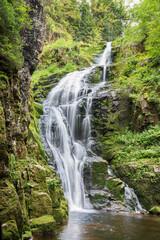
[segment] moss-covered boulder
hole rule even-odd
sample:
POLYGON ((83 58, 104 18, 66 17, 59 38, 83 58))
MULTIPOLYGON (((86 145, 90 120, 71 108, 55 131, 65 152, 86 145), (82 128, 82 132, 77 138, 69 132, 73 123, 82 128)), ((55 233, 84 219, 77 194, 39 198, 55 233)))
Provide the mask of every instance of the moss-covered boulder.
POLYGON ((44 166, 37 164, 33 165, 31 165, 30 168, 30 183, 34 185, 34 189, 44 191, 46 190, 46 170, 44 166))
POLYGON ((155 206, 149 210, 149 213, 152 214, 160 215, 160 206, 155 206))
POLYGON ((22 235, 22 239, 24 240, 28 240, 32 239, 32 232, 30 231, 24 231, 26 232, 22 235))
POLYGON ((106 208, 110 206, 110 201, 108 199, 108 195, 106 191, 98 190, 93 190, 89 191, 89 194, 88 194, 90 201, 95 209, 99 209, 98 210, 106 208))
POLYGON ((22 209, 20 203, 19 198, 17 194, 16 190, 12 183, 7 179, 1 179, 0 182, 0 216, 1 222, 2 224, 8 222, 9 220, 13 220, 17 225, 20 232, 22 232, 23 222, 22 213, 22 209))
POLYGON ((99 209, 106 208, 108 205, 108 194, 106 190, 107 190, 107 184, 108 168, 108 162, 99 157, 90 157, 86 163, 84 164, 83 175, 85 188, 88 194, 88 196, 94 208, 99 209))
POLYGON ((10 220, 10 221, 5 222, 7 223, 2 224, 2 239, 5 240, 19 240, 20 238, 20 237, 17 226, 16 222, 14 220, 10 220))
POLYGON ((30 220, 30 225, 32 233, 39 233, 44 232, 42 233, 53 231, 57 230, 56 229, 56 222, 52 215, 45 215, 43 216, 42 216, 38 218, 34 218, 30 220))
POLYGON ((106 161, 101 158, 91 158, 91 160, 85 163, 83 172, 84 182, 86 189, 90 190, 91 189, 103 190, 105 188, 106 184, 106 179, 108 172, 108 165, 107 161, 106 161))
POLYGON ((59 180, 56 176, 55 178, 48 178, 47 181, 47 185, 50 195, 50 196, 52 200, 52 207, 55 208, 59 208, 61 203, 61 201, 63 198, 63 190, 60 183, 60 178, 59 180))
POLYGON ((65 222, 68 218, 68 204, 66 200, 62 201, 61 200, 60 207, 58 208, 53 208, 53 214, 55 221, 56 219, 56 224, 61 224, 65 222))
POLYGON ((110 191, 116 198, 120 200, 124 200, 124 185, 121 179, 118 179, 110 177, 109 179, 108 177, 107 186, 110 191))
POLYGON ((30 218, 34 218, 39 217, 43 215, 48 215, 52 214, 52 201, 49 195, 45 192, 40 192, 32 190, 32 192, 30 196, 29 197, 28 206, 29 210, 30 218))
POLYGON ((121 161, 117 162, 118 161, 113 161, 113 165, 116 175, 119 177, 131 187, 134 189, 139 199, 139 200, 145 209, 148 210, 154 206, 158 206, 160 202, 160 196, 159 192, 160 184, 159 185, 160 180, 160 176, 159 172, 160 171, 156 172, 156 169, 158 169, 157 165, 152 165, 150 160, 148 163, 144 160, 140 162, 130 162, 126 163, 121 161))

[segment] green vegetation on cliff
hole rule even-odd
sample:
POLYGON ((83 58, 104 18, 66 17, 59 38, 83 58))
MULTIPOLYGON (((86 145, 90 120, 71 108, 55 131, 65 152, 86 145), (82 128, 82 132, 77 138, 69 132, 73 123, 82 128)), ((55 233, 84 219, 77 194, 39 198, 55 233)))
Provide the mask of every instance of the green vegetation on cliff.
POLYGON ((110 96, 103 100, 94 112, 94 121, 95 129, 99 132, 98 137, 98 141, 102 144, 97 144, 97 151, 100 151, 102 155, 105 159, 109 160, 113 168, 117 175, 135 189, 136 193, 146 209, 160 204, 159 189, 159 183, 160 177, 159 173, 160 159, 160 153, 159 149, 160 143, 160 138, 159 134, 160 128, 159 124, 160 116, 160 76, 159 71, 160 49, 160 33, 159 29, 160 23, 160 6, 158 0, 144 0, 134 6, 129 12, 130 20, 125 31, 124 37, 117 39, 113 42, 113 58, 114 62, 111 68, 111 72, 112 86, 115 91, 115 95, 110 96), (103 114, 103 109, 108 109, 108 114, 103 114), (117 93, 121 91, 121 96, 117 93), (123 96, 129 96, 125 99, 123 96))
POLYGON ((47 95, 49 91, 55 83, 67 73, 73 71, 81 69, 90 66, 93 61, 96 54, 100 53, 104 47, 107 40, 115 39, 116 37, 121 35, 123 30, 122 19, 125 20, 126 13, 122 0, 112 1, 114 0, 102 1, 91 1, 91 7, 86 0, 81 1, 73 0, 66 1, 64 0, 51 0, 49 1, 44 1, 44 11, 46 15, 47 30, 45 47, 41 55, 41 61, 36 71, 33 76, 33 80, 32 84, 34 91, 34 97, 37 102, 41 102, 47 95))
POLYGON ((130 15, 131 20, 129 25, 125 32, 125 37, 117 40, 112 45, 117 49, 118 55, 114 64, 114 73, 116 84, 120 87, 128 87, 132 89, 131 95, 134 100, 139 100, 143 97, 150 103, 157 104, 157 108, 159 108, 160 99, 159 95, 160 87, 160 74, 159 70, 160 52, 160 14, 159 16, 160 9, 160 5, 158 0, 143 0, 131 10, 130 15))
POLYGON ((6 0, 1 0, 0 3, 0 55, 1 59, 0 64, 6 65, 4 59, 8 61, 10 68, 19 67, 21 66, 23 62, 23 58, 20 51, 21 51, 21 45, 22 47, 20 36, 20 32, 25 26, 29 25, 30 21, 28 17, 28 13, 29 9, 27 5, 25 4, 23 0, 14 0, 10 1, 6 0))

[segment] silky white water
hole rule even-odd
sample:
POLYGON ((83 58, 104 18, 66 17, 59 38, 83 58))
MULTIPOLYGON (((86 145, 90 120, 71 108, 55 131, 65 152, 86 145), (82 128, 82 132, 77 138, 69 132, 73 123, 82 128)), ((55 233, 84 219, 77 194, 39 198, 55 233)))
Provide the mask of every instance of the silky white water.
POLYGON ((107 45, 107 46, 103 53, 99 63, 100 66, 103 66, 103 81, 107 80, 106 79, 106 77, 107 67, 111 65, 112 63, 111 56, 112 42, 108 42, 107 45))
MULTIPOLYGON (((129 212, 130 211, 141 212, 145 212, 145 209, 143 209, 136 194, 135 195, 134 189, 130 188, 127 184, 123 182, 124 186, 125 186, 124 189, 124 201, 126 206, 129 212)), ((114 178, 116 178, 116 177, 111 168, 110 167, 109 165, 108 167, 108 175, 114 178)))
MULTIPOLYGON (((62 183, 65 195, 69 204, 70 210, 89 208, 89 202, 86 201, 82 175, 83 165, 87 157, 87 149, 89 149, 92 143, 91 132, 91 125, 90 121, 92 109, 92 100, 93 96, 98 90, 104 86, 104 82, 90 86, 88 82, 88 76, 94 68, 100 65, 106 66, 111 63, 111 43, 107 43, 107 46, 97 64, 89 68, 84 69, 80 71, 71 72, 61 79, 57 86, 52 89, 43 105, 45 118, 46 140, 53 154, 62 183), (85 106, 83 116, 80 112, 81 107, 84 103, 85 106)), ((102 73, 106 75, 106 72, 102 73)))

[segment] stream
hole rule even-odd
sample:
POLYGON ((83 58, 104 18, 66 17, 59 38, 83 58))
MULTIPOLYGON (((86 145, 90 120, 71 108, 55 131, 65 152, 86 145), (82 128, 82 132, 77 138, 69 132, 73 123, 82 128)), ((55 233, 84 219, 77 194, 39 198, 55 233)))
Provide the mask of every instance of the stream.
POLYGON ((68 224, 64 226, 59 228, 60 233, 55 236, 54 235, 42 236, 43 237, 38 236, 33 239, 36 240, 160 240, 160 218, 158 217, 147 216, 131 214, 119 214, 110 212, 90 211, 86 211, 82 212, 70 212, 69 220, 68 224))

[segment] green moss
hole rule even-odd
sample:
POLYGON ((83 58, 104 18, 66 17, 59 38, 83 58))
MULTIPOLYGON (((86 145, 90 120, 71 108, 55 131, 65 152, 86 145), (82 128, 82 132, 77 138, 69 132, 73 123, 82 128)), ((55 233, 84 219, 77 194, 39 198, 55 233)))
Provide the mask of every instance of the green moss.
POLYGON ((31 231, 27 231, 22 235, 22 239, 24 240, 28 240, 32 238, 32 234, 31 231))
POLYGON ((124 186, 121 180, 119 179, 109 178, 107 182, 107 186, 110 191, 118 200, 122 200, 123 202, 124 198, 124 186))
POLYGON ((16 222, 12 220, 10 221, 9 221, 3 224, 2 227, 2 240, 16 240, 20 239, 20 236, 18 231, 16 222))
POLYGON ((49 195, 45 192, 41 192, 35 191, 33 188, 31 195, 29 195, 28 200, 28 205, 30 217, 31 218, 39 217, 40 216, 50 214, 48 215, 52 214, 52 201, 49 195))
POLYGON ((160 215, 160 206, 155 206, 153 207, 149 210, 150 215, 151 214, 155 214, 160 215))
POLYGON ((33 232, 35 233, 35 228, 37 233, 44 232, 55 231, 56 229, 56 223, 53 217, 54 216, 48 215, 44 215, 44 216, 37 218, 32 219, 30 220, 31 232, 33 228, 33 232))
POLYGON ((92 181, 93 186, 98 186, 99 189, 103 189, 105 187, 106 183, 106 176, 108 173, 108 165, 106 161, 98 161, 100 162, 96 161, 98 162, 93 162, 92 165, 93 170, 92 181))
POLYGON ((34 104, 36 117, 38 120, 43 113, 43 108, 41 104, 35 103, 34 104))
POLYGON ((22 214, 22 209, 20 203, 19 198, 17 194, 16 190, 13 184, 6 179, 1 179, 0 182, 0 200, 1 198, 0 205, 0 210, 1 208, 0 214, 0 218, 2 222, 3 223, 7 222, 10 219, 15 221, 20 233, 22 230, 23 225, 22 214))
POLYGON ((29 127, 28 138, 29 142, 28 146, 28 150, 30 157, 34 159, 43 164, 46 163, 47 158, 42 143, 41 139, 39 135, 39 127, 38 118, 42 112, 42 106, 38 104, 35 105, 34 102, 32 92, 31 90, 30 94, 29 105, 31 117, 31 121, 29 127), (35 144, 36 142, 38 146, 38 150, 37 147, 35 149, 35 144), (31 144, 32 142, 34 146, 32 148, 32 144, 31 144), (36 106, 36 111, 34 106, 36 106))
POLYGON ((53 209, 53 213, 54 219, 55 219, 57 224, 61 224, 65 222, 68 218, 68 206, 67 202, 61 202, 61 204, 59 208, 53 209))

